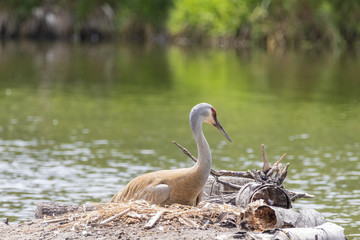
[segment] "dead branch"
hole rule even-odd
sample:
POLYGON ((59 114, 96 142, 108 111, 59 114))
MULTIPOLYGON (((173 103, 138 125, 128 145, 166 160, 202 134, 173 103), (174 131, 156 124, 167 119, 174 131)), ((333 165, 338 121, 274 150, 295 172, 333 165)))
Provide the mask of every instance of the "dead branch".
POLYGON ((35 218, 39 219, 44 217, 45 216, 57 216, 62 215, 69 212, 82 211, 92 211, 98 208, 94 205, 86 205, 82 206, 70 204, 62 203, 42 202, 41 202, 37 204, 35 212, 35 218))
POLYGON ((166 211, 162 210, 160 211, 159 211, 148 221, 144 227, 146 229, 151 229, 163 214, 166 211))
POLYGON ((128 209, 126 209, 123 211, 119 213, 114 215, 114 216, 108 218, 100 222, 100 224, 105 224, 113 220, 114 219, 119 217, 123 215, 131 210, 129 207, 128 209))
MULTIPOLYGON (((215 177, 226 176, 232 176, 248 178, 252 178, 253 177, 246 172, 235 171, 231 171, 223 170, 218 171, 211 168, 211 170, 210 174, 215 177)), ((175 141, 172 142, 182 150, 184 154, 191 158, 194 162, 197 162, 197 159, 185 148, 181 145, 175 141)))
MULTIPOLYGON (((269 162, 266 153, 264 143, 261 146, 263 161, 264 163, 261 171, 255 169, 252 171, 248 170, 247 172, 237 171, 219 170, 219 171, 212 169, 211 170, 210 174, 215 178, 216 182, 221 184, 229 188, 239 190, 245 185, 240 185, 230 182, 219 179, 219 177, 224 176, 254 179, 256 183, 261 184, 272 184, 279 187, 285 191, 289 196, 292 202, 300 198, 311 198, 315 197, 306 193, 294 193, 284 188, 282 185, 287 175, 287 172, 290 164, 289 163, 283 168, 281 161, 286 157, 286 153, 282 155, 278 161, 272 166, 269 162)), ((175 141, 172 142, 181 149, 183 153, 190 157, 195 163, 198 160, 185 148, 175 141)), ((212 191, 210 191, 211 196, 212 191)))
POLYGON ((59 222, 66 221, 69 219, 67 218, 54 218, 56 219, 52 219, 44 221, 43 223, 55 223, 59 222))
POLYGON ((217 182, 222 184, 231 188, 236 189, 238 190, 242 188, 242 186, 230 183, 230 182, 223 181, 221 180, 216 176, 214 176, 214 177, 216 181, 217 182))
POLYGON ((263 143, 261 146, 262 154, 263 158, 263 162, 264 162, 262 169, 262 172, 266 174, 271 168, 271 164, 270 166, 265 150, 265 147, 263 143))
POLYGON ((316 196, 305 193, 294 192, 292 191, 288 191, 289 197, 290 195, 290 200, 293 202, 297 200, 297 199, 304 198, 316 198, 314 197, 316 196))
POLYGON ((197 162, 197 159, 185 148, 175 141, 173 141, 174 144, 180 148, 183 152, 185 154, 191 158, 194 162, 197 162))
POLYGON ((283 159, 284 159, 287 154, 285 152, 282 156, 274 165, 279 165, 283 159))
POLYGON ((288 162, 287 164, 283 170, 282 169, 281 173, 278 178, 275 179, 275 182, 279 185, 281 185, 285 179, 287 175, 287 171, 290 164, 288 162))
POLYGON ((271 174, 275 172, 276 173, 280 171, 281 171, 282 168, 281 161, 285 158, 286 154, 287 153, 283 154, 281 158, 276 162, 266 174, 266 176, 269 176, 267 177, 271 176, 271 174))
POLYGON ((213 170, 214 172, 213 171, 213 176, 218 176, 216 177, 225 176, 241 177, 244 178, 252 178, 252 176, 247 172, 238 171, 224 170, 213 170))

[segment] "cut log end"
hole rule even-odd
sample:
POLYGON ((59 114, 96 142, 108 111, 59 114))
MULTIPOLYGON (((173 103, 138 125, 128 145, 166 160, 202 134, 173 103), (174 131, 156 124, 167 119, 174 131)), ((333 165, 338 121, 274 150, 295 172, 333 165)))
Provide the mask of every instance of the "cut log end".
POLYGON ((267 205, 272 206, 280 207, 288 209, 292 207, 290 198, 286 190, 280 187, 273 184, 263 184, 255 182, 251 182, 243 186, 241 190, 238 193, 235 199, 235 204, 240 207, 244 207, 253 202, 259 200, 263 200, 267 205))

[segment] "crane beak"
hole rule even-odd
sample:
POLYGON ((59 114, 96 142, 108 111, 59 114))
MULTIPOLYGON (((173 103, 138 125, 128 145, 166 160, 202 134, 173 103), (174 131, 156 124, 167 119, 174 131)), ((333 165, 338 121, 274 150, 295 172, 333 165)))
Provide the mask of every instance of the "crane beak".
POLYGON ((215 118, 215 124, 212 125, 217 128, 220 132, 222 132, 225 137, 231 142, 232 142, 232 141, 221 125, 219 121, 218 122, 217 118, 215 118))

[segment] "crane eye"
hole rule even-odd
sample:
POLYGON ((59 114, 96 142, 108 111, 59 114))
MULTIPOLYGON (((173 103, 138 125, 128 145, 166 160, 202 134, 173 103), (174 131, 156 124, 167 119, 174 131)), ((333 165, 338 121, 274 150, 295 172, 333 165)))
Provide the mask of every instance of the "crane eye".
POLYGON ((212 112, 212 116, 215 117, 216 117, 216 111, 212 106, 211 110, 212 112))

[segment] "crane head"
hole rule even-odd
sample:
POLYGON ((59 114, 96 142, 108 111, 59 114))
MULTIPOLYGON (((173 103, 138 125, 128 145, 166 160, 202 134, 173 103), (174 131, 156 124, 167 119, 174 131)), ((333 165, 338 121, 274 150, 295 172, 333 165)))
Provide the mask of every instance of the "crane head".
POLYGON ((217 118, 217 116, 215 108, 211 107, 209 113, 208 117, 204 121, 212 125, 217 128, 220 132, 222 132, 225 137, 231 142, 232 142, 230 138, 221 125, 217 118))

